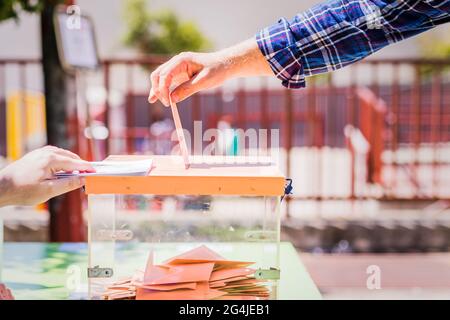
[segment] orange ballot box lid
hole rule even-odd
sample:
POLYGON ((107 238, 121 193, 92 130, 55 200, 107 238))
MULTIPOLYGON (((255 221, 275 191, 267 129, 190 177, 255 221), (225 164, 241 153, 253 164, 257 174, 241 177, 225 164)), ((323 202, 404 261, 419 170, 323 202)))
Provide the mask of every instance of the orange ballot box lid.
POLYGON ((87 194, 142 194, 165 195, 232 195, 255 196, 280 196, 284 195, 285 178, 276 165, 266 159, 256 158, 252 161, 247 157, 228 157, 212 156, 190 157, 190 166, 187 170, 181 156, 110 156, 105 160, 112 161, 133 161, 147 159, 152 159, 152 167, 148 175, 134 176, 87 176, 85 188, 87 194))

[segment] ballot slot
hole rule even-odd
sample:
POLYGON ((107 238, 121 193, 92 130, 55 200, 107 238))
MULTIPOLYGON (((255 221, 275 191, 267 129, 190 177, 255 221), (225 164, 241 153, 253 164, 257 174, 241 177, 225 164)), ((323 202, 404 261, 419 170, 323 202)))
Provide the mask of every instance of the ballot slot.
MULTIPOLYGON (((199 168, 161 169, 162 164, 167 165, 171 159, 154 157, 155 166, 148 176, 134 177, 87 177, 86 184, 89 208, 87 217, 89 238, 89 297, 95 299, 116 298, 120 299, 137 298, 136 287, 130 292, 120 291, 132 282, 121 283, 125 279, 129 280, 144 271, 149 253, 152 252, 154 264, 158 265, 173 257, 204 246, 230 261, 249 261, 253 274, 236 279, 237 283, 224 283, 211 281, 211 291, 202 298, 212 298, 217 290, 227 294, 216 298, 240 298, 277 299, 278 280, 282 273, 279 267, 280 199, 283 192, 284 180, 277 170, 271 171, 265 164, 258 167, 225 167, 220 169, 220 175, 213 169, 203 167, 199 168), (239 289, 240 283, 245 290, 243 297, 239 295, 239 289), (200 185, 199 181, 203 181, 207 187, 200 185), (281 187, 273 188, 275 183, 281 187), (256 296, 251 295, 253 289, 256 296)), ((170 294, 150 294, 154 288, 150 286, 139 298, 158 299, 170 294)), ((181 288, 190 294, 193 288, 181 288)), ((203 283, 196 290, 202 289, 203 283)))

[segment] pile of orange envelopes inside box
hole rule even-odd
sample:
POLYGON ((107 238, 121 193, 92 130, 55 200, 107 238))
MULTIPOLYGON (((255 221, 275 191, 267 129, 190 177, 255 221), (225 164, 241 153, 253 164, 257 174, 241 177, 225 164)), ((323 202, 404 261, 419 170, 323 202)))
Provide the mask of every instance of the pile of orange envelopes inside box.
POLYGON ((112 300, 119 299, 155 300, 190 300, 223 299, 267 299, 269 295, 269 290, 264 280, 254 278, 254 269, 249 268, 254 262, 233 261, 227 260, 204 245, 170 259, 159 265, 153 265, 153 256, 151 252, 144 272, 138 272, 131 277, 117 281, 108 287, 103 296, 104 299, 112 300))

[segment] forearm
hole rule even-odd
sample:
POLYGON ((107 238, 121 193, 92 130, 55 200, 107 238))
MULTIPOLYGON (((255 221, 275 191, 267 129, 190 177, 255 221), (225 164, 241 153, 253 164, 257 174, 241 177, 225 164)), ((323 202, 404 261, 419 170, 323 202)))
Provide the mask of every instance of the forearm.
POLYGON ((226 70, 226 78, 228 78, 258 76, 269 76, 273 75, 272 71, 267 61, 261 52, 256 42, 255 38, 251 38, 231 47, 221 50, 216 53, 220 58, 218 60, 222 60, 226 70))

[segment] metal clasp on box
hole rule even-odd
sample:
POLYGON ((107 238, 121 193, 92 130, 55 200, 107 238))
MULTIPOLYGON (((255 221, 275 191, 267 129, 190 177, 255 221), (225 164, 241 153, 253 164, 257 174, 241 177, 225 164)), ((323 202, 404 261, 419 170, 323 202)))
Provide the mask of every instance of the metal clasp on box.
POLYGON ((260 269, 256 270, 254 275, 256 279, 272 280, 276 280, 280 279, 280 270, 276 268, 272 268, 268 269, 260 269))
POLYGON ((96 236, 97 236, 97 240, 110 240, 127 241, 132 240, 133 236, 133 232, 130 230, 114 230, 116 231, 106 229, 102 229, 97 231, 96 236))
POLYGON ((111 268, 100 268, 98 265, 92 268, 88 268, 88 278, 109 278, 113 276, 113 269, 111 268))

